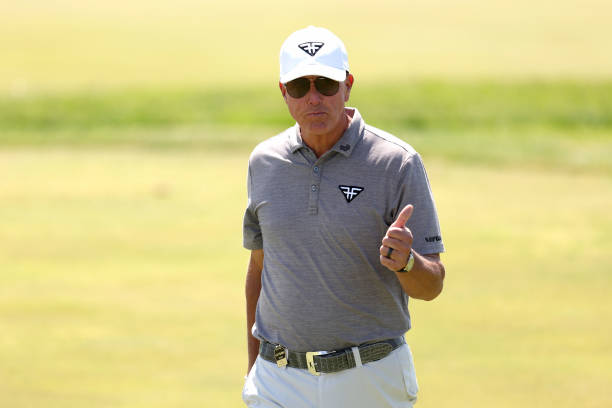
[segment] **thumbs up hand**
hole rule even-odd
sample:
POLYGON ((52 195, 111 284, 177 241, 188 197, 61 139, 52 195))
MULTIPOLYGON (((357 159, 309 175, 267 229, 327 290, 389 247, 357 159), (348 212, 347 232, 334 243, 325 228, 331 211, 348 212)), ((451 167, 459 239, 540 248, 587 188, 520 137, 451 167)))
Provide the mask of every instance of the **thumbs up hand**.
POLYGON ((401 270, 406 266, 412 246, 413 240, 412 232, 405 225, 412 215, 414 209, 413 205, 409 204, 403 208, 395 220, 388 229, 380 247, 380 261, 382 265, 395 272, 401 270))

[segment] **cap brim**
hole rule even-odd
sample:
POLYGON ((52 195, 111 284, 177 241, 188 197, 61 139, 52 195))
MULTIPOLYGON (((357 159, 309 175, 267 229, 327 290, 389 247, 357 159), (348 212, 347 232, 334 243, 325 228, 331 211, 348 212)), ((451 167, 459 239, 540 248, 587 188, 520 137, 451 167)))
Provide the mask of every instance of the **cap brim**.
POLYGON ((296 67, 284 75, 280 77, 280 82, 284 84, 299 77, 316 75, 317 76, 321 76, 332 79, 336 81, 344 81, 346 78, 346 70, 331 67, 319 64, 301 64, 296 67))

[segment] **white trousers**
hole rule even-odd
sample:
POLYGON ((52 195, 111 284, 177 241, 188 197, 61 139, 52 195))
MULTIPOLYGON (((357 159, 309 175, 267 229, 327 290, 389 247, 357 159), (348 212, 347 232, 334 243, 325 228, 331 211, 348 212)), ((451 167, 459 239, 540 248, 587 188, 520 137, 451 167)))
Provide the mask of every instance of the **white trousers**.
POLYGON ((412 407, 416 400, 418 388, 411 351, 407 344, 403 344, 383 359, 338 372, 314 376, 306 370, 288 367, 279 367, 275 364, 258 357, 247 377, 242 394, 243 400, 248 407, 267 408, 345 408, 412 407))

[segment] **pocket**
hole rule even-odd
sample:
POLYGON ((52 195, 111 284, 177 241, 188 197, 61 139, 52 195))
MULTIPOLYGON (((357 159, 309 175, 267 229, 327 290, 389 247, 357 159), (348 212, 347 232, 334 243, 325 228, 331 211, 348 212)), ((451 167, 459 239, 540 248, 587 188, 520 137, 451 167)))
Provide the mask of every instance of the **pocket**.
POLYGON ((256 397, 257 393, 253 377, 255 373, 257 364, 258 364, 259 356, 257 357, 247 376, 245 376, 245 382, 242 391, 242 398, 244 402, 247 406, 251 406, 255 404, 256 397))
POLYGON ((408 345, 404 343, 398 350, 397 356, 401 367, 405 388, 408 395, 409 400, 414 402, 417 398, 418 388, 418 384, 416 376, 412 354, 410 349, 408 345))
POLYGON ((257 355, 256 359, 251 367, 251 368, 245 377, 245 381, 246 380, 251 376, 251 374, 254 370, 260 357, 261 356, 257 355))

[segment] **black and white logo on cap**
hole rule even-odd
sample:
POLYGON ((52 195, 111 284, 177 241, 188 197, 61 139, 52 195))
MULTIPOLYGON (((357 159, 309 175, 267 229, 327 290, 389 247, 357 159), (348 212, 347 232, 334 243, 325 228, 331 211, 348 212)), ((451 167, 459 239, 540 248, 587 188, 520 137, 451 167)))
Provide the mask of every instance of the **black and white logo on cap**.
POLYGON ((299 44, 298 47, 311 56, 313 56, 323 47, 324 43, 322 42, 306 42, 299 44))
POLYGON ((344 195, 347 202, 350 203, 357 195, 365 189, 363 187, 355 186, 351 186, 339 185, 339 189, 341 190, 344 195))

